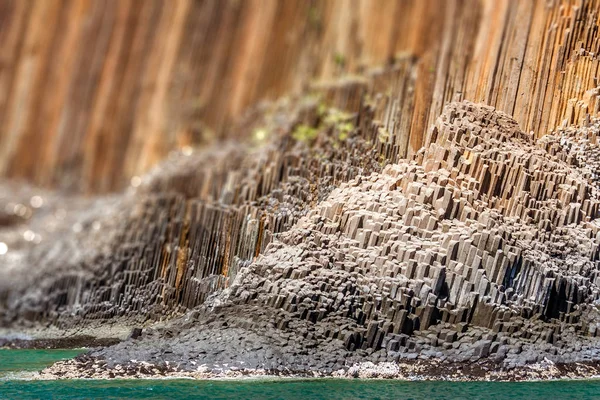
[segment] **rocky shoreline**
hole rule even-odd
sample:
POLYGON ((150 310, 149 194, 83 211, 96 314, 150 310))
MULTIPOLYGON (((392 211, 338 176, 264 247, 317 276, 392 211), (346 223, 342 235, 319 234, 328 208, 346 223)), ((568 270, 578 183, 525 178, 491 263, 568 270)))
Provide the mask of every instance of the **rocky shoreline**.
POLYGON ((232 327, 233 315, 226 319, 208 322, 202 331, 190 331, 183 324, 186 318, 176 320, 166 327, 141 329, 133 329, 128 339, 94 337, 89 335, 74 336, 68 339, 54 337, 47 339, 17 339, 4 344, 3 348, 65 348, 67 344, 76 344, 70 347, 86 347, 90 349, 72 360, 60 361, 35 374, 28 374, 28 379, 44 380, 65 379, 212 379, 318 378, 468 381, 524 381, 570 379, 592 379, 600 376, 600 359, 597 354, 598 343, 573 340, 573 346, 562 354, 552 354, 544 345, 522 342, 517 344, 512 338, 494 337, 489 333, 479 332, 484 337, 494 338, 493 345, 481 348, 481 340, 472 340, 478 335, 476 327, 458 335, 456 341, 462 357, 453 356, 451 351, 425 344, 423 334, 419 333, 412 338, 417 346, 403 352, 394 352, 385 347, 377 351, 347 352, 341 343, 318 343, 309 350, 282 343, 273 337, 277 332, 270 329, 260 332, 232 327), (496 349, 496 343, 505 343, 506 351, 496 349))
POLYGON ((104 362, 85 355, 72 360, 58 362, 35 375, 33 379, 45 380, 62 379, 200 379, 204 380, 217 379, 241 379, 292 378, 311 379, 318 378, 357 379, 390 379, 411 381, 428 380, 453 381, 530 381, 568 379, 591 379, 600 377, 600 362, 591 362, 556 364, 549 360, 508 370, 498 369, 499 365, 489 361, 470 363, 445 363, 437 361, 387 362, 376 364, 369 362, 358 363, 346 368, 331 372, 317 371, 299 371, 284 369, 253 369, 221 368, 211 369, 203 365, 194 370, 180 370, 173 366, 158 366, 143 362, 135 362, 123 366, 119 365, 109 369, 104 362))

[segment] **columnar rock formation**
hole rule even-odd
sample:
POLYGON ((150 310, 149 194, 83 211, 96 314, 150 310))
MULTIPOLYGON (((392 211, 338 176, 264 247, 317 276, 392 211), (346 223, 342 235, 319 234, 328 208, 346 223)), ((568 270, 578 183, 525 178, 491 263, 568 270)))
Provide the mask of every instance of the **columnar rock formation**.
POLYGON ((7 277, 1 284, 10 291, 9 307, 16 315, 29 315, 34 319, 49 319, 72 314, 87 318, 101 318, 136 315, 156 319, 177 311, 179 306, 191 308, 200 304, 214 291, 223 288, 240 267, 261 253, 274 234, 287 230, 314 204, 320 200, 337 184, 367 171, 378 170, 384 165, 381 151, 389 148, 377 139, 377 123, 372 121, 373 107, 363 103, 362 127, 355 126, 357 117, 326 106, 314 98, 305 98, 301 107, 283 106, 265 111, 267 118, 248 116, 257 149, 231 145, 220 149, 212 148, 195 155, 183 155, 162 165, 145 179, 137 193, 115 204, 107 202, 106 215, 80 213, 81 223, 73 230, 66 223, 68 232, 63 238, 52 233, 63 248, 84 247, 86 251, 55 251, 56 241, 45 241, 35 248, 28 244, 22 258, 13 259, 14 268, 3 270, 7 277), (26 265, 36 265, 36 292, 29 297, 31 272, 26 265), (370 152, 371 158, 362 157, 370 152), (90 244, 99 239, 98 245, 90 244))
MULTIPOLYGON (((464 351, 453 341, 472 339, 469 357, 500 353, 503 341, 492 335, 550 345, 551 353, 569 347, 568 335, 596 336, 600 239, 598 219, 599 190, 597 173, 599 124, 595 120, 579 128, 563 128, 538 140, 521 130, 512 118, 490 107, 464 102, 450 104, 427 136, 427 145, 410 160, 359 168, 336 159, 365 160, 358 155, 369 143, 359 135, 361 128, 346 122, 355 119, 334 109, 321 110, 321 136, 312 137, 309 126, 295 123, 296 128, 275 140, 279 146, 290 146, 289 154, 260 149, 246 157, 224 148, 224 156, 197 156, 170 165, 165 176, 148 177, 124 221, 106 252, 96 251, 90 265, 69 269, 51 269, 35 278, 37 284, 7 294, 8 317, 19 315, 73 325, 84 319, 123 316, 156 319, 203 304, 209 295, 231 286, 209 302, 232 328, 259 332, 268 325, 280 333, 293 332, 319 345, 336 342, 349 351, 386 349, 381 361, 422 350, 422 346, 444 349, 445 356, 458 360, 464 351), (464 338, 464 332, 478 328, 495 333, 464 338), (269 180, 269 171, 279 171, 277 180, 269 180), (191 193, 201 193, 201 199, 190 199, 191 193), (330 179, 341 186, 332 191, 330 179)), ((297 117, 310 119, 315 103, 302 107, 297 117)), ((200 318, 210 318, 211 311, 203 311, 200 318)), ((379 137, 388 139, 379 125, 379 137)))
POLYGON ((104 192, 122 188, 132 176, 139 175, 175 149, 210 141, 212 136, 235 136, 237 131, 229 129, 231 120, 259 100, 298 92, 313 80, 328 80, 344 73, 361 73, 370 67, 404 58, 410 59, 400 77, 404 90, 393 93, 396 107, 390 118, 403 120, 399 143, 402 156, 416 152, 423 145, 423 132, 434 123, 447 102, 464 99, 489 104, 514 116, 524 131, 544 135, 564 122, 575 123, 586 114, 597 114, 598 30, 599 3, 595 0, 512 1, 508 0, 434 0, 416 1, 344 0, 292 1, 262 0, 240 1, 207 1, 179 0, 171 5, 162 1, 2 0, 0 4, 0 56, 3 66, 0 72, 0 176, 22 178, 51 187, 63 187, 91 192, 104 192))
MULTIPOLYGON (((154 362, 169 360, 185 369, 196 370, 196 363, 229 363, 240 368, 278 368, 335 370, 358 360, 389 361, 416 358, 462 361, 492 358, 508 367, 541 360, 581 361, 599 358, 593 344, 598 331, 598 312, 600 257, 598 163, 600 122, 594 120, 579 128, 562 128, 539 140, 521 130, 512 117, 486 106, 465 102, 449 104, 428 135, 428 144, 411 159, 372 168, 375 172, 352 175, 333 190, 322 181, 340 168, 333 153, 316 170, 329 173, 312 177, 315 184, 310 195, 310 184, 290 174, 268 193, 268 205, 259 199, 245 206, 234 207, 236 193, 248 193, 229 178, 221 189, 220 208, 211 208, 205 200, 186 200, 185 188, 210 192, 218 173, 200 185, 182 171, 198 171, 203 161, 214 165, 214 159, 202 157, 171 165, 178 174, 150 178, 142 190, 157 193, 170 181, 179 194, 155 196, 139 193, 131 215, 125 221, 118 257, 106 258, 92 276, 45 277, 53 284, 41 290, 54 297, 42 296, 31 302, 40 293, 27 288, 8 302, 20 314, 76 325, 85 319, 143 315, 152 319, 168 316, 170 311, 197 307, 163 333, 146 335, 140 342, 129 342, 95 353, 113 363, 144 359, 154 362), (218 214, 229 212, 239 216, 228 220, 218 214), (153 247, 160 243, 164 250, 159 257, 153 247), (241 262, 227 265, 230 256, 241 262), (220 251, 223 241, 232 248, 220 251), (281 232, 273 239, 269 232, 281 232)), ((344 131, 344 121, 328 127, 333 111, 329 109, 323 132, 310 147, 298 141, 294 145, 311 163, 324 158, 309 152, 329 147, 318 139, 332 138, 330 128, 344 131)), ((351 146, 364 145, 354 126, 351 146)), ((249 157, 264 167, 259 154, 270 154, 261 150, 249 157)), ((228 150, 227 162, 238 163, 228 150)))
MULTIPOLYGON (((597 72, 597 3, 579 4, 483 1, 466 8, 446 1, 441 13, 417 19, 426 12, 422 2, 403 9, 415 19, 399 21, 429 35, 415 36, 408 53, 394 55, 387 65, 335 80, 309 84, 300 94, 252 108, 227 128, 231 140, 194 150, 188 141, 149 173, 132 179, 124 194, 90 199, 6 183, 0 193, 0 322, 7 326, 41 323, 71 328, 109 321, 146 328, 158 321, 171 321, 167 329, 103 353, 143 360, 142 347, 185 343, 178 351, 151 355, 188 359, 190 349, 203 353, 216 348, 212 361, 240 361, 232 343, 218 344, 217 335, 249 344, 243 351, 255 367, 264 366, 253 351, 280 354, 271 366, 292 365, 296 368, 338 368, 348 361, 392 361, 415 357, 462 361, 491 356, 508 364, 559 356, 565 362, 600 358, 597 345, 600 287, 600 161, 597 72), (431 26, 423 23, 440 18, 445 23, 431 26), (490 106, 462 99, 484 100, 490 106)), ((98 176, 101 190, 114 186, 112 177, 148 166, 154 150, 143 147, 139 158, 129 156, 133 150, 114 141, 125 127, 131 140, 141 139, 138 130, 150 127, 144 146, 155 146, 163 122, 116 118, 111 134, 103 135, 98 124, 109 101, 89 116, 66 116, 76 135, 95 137, 82 153, 76 140, 64 161, 50 154, 51 165, 69 164, 82 157, 89 178, 98 176), (107 161, 97 157, 96 143, 110 141, 107 161)), ((178 57, 166 63, 156 49, 148 56, 156 61, 161 93, 137 99, 159 115, 178 57)), ((185 19, 185 12, 204 7, 182 1, 171 12, 146 2, 142 9, 166 26, 185 19)), ((28 122, 12 120, 18 128, 3 136, 5 161, 21 153, 18 142, 29 137, 28 122)), ((231 104, 217 101, 223 116, 235 115, 255 93, 242 85, 231 104)), ((224 3, 225 14, 238 10, 240 20, 264 18, 235 3, 224 3)), ((143 17, 135 29, 149 34, 138 36, 140 46, 163 41, 143 30, 143 17)), ((263 89, 288 85, 283 76, 256 85, 263 89)), ((16 169, 44 180, 52 177, 31 172, 27 156, 16 169)), ((111 90, 106 83, 99 100, 135 88, 111 90)), ((184 45, 185 25, 167 38, 184 45)), ((323 12, 328 4, 316 2, 311 12, 323 12)), ((228 78, 234 83, 251 73, 247 71, 228 78)), ((326 62, 320 77, 332 76, 326 62)), ((51 138, 70 139, 54 130, 51 138)), ((41 18, 40 8, 26 18, 41 18)), ((266 56, 264 69, 276 61, 266 56)), ((197 83, 207 97, 213 92, 197 83)), ((15 85, 17 97, 27 93, 15 85)), ((91 102, 92 88, 83 97, 91 102)), ((19 5, 9 8, 18 16, 19 5)))
POLYGON ((596 335, 597 320, 585 317, 599 297, 600 245, 598 218, 599 193, 597 183, 587 172, 598 167, 590 163, 581 169, 577 159, 597 152, 597 126, 583 130, 583 135, 570 137, 561 132, 536 144, 534 138, 522 132, 513 119, 488 107, 465 103, 449 105, 433 130, 430 146, 416 156, 416 161, 390 165, 380 173, 354 179, 335 190, 293 228, 267 247, 264 255, 241 272, 227 299, 235 304, 252 304, 275 309, 282 327, 292 326, 297 318, 324 325, 318 332, 325 338, 343 339, 348 350, 378 348, 386 341, 393 351, 406 344, 407 336, 439 324, 449 324, 455 328, 435 337, 450 343, 470 324, 520 336, 524 319, 536 317, 551 323, 535 336, 551 343, 560 339, 562 321, 584 334, 596 335))

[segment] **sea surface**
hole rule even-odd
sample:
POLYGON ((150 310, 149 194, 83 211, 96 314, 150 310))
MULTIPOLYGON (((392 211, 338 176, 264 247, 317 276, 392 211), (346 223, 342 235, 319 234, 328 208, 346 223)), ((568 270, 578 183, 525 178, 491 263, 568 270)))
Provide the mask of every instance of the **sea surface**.
POLYGON ((57 360, 71 358, 82 350, 0 350, 0 399, 191 399, 470 399, 524 399, 528 400, 545 399, 600 399, 600 380, 501 383, 495 382, 410 382, 385 380, 291 379, 280 379, 216 380, 208 381, 172 379, 116 380, 83 380, 40 381, 31 379, 35 372, 57 360))

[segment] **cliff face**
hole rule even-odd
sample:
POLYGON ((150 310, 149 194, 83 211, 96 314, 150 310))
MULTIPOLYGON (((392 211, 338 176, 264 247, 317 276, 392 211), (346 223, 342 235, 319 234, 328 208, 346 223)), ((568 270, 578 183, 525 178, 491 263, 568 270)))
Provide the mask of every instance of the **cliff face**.
MULTIPOLYGON (((348 0, 295 2, 265 1, 204 1, 180 0, 168 5, 162 1, 137 1, 35 0, 28 2, 5 0, 0 2, 0 59, 0 176, 25 179, 38 184, 94 192, 121 189, 132 176, 143 173, 172 150, 190 145, 204 145, 214 137, 236 136, 230 122, 258 100, 296 92, 315 80, 327 80, 345 73, 359 73, 366 68, 399 59, 406 61, 391 101, 396 103, 389 120, 399 131, 399 153, 410 156, 423 144, 424 132, 433 124, 448 101, 465 99, 488 104, 513 115, 524 131, 542 135, 567 120, 570 124, 597 110, 596 89, 599 5, 597 1, 396 1, 348 0)), ((362 91, 347 93, 349 103, 355 104, 362 91)))

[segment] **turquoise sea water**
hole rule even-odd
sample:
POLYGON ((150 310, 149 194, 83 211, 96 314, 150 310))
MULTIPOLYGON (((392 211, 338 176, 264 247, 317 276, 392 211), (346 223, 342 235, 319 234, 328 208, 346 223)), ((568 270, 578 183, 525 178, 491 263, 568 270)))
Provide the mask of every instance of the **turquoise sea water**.
POLYGON ((73 380, 71 381, 16 381, 0 382, 0 398, 15 399, 81 399, 94 398, 117 399, 308 399, 528 399, 587 399, 600 398, 600 381, 575 381, 520 383, 485 383, 417 382, 337 380, 218 381, 168 380, 113 380, 109 381, 89 380, 73 380))
POLYGON ((38 371, 50 365, 59 360, 63 360, 72 358, 85 351, 81 349, 53 349, 41 350, 19 349, 0 349, 0 380, 5 375, 11 372, 22 371, 38 371))
POLYGON ((318 380, 299 380, 294 379, 209 381, 182 380, 89 380, 39 381, 15 379, 14 372, 40 369, 55 360, 71 357, 77 354, 78 350, 0 350, 0 399, 151 399, 357 399, 528 399, 600 399, 600 380, 502 383, 492 382, 409 382, 382 380, 375 381, 322 379, 318 380))

